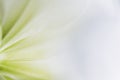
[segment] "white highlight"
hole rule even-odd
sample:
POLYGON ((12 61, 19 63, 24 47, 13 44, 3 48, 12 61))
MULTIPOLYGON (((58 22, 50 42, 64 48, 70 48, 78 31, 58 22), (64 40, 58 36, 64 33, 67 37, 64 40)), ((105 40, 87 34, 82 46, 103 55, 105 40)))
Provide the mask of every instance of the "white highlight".
POLYGON ((0 54, 0 62, 4 60, 5 60, 5 56, 7 55, 4 54, 0 54))

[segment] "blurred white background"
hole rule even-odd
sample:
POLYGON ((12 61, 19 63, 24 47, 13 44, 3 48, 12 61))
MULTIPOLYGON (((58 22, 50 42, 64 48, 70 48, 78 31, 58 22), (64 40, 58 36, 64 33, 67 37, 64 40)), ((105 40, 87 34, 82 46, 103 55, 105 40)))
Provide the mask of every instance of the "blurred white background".
POLYGON ((76 73, 77 74, 74 79, 70 79, 73 80, 120 80, 120 1, 118 0, 89 0, 89 5, 86 6, 88 7, 80 19, 78 27, 74 28, 74 31, 70 34, 71 46, 70 52, 71 58, 74 62, 72 63, 75 67, 76 73))
MULTIPOLYGON (((79 20, 71 31, 69 35, 67 35, 67 38, 63 45, 64 46, 62 50, 63 52, 63 53, 68 53, 66 54, 61 55, 60 61, 60 62, 65 65, 62 65, 66 68, 62 69, 65 71, 63 75, 64 75, 66 79, 63 80, 120 80, 120 1, 118 0, 89 0, 89 4, 86 5, 87 9, 85 7, 84 15, 83 13, 79 20), (65 44, 67 45, 65 48, 65 44), (62 58, 64 59, 61 60, 61 57, 62 58), (63 51, 68 51, 66 52, 63 51)), ((59 79, 62 80, 64 79, 59 79)))

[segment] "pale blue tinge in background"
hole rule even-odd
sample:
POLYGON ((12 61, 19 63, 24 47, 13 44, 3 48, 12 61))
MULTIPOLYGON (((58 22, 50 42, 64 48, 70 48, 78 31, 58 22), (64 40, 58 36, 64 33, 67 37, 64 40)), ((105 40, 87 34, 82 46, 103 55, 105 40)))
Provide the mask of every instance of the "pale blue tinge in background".
POLYGON ((73 60, 73 64, 75 68, 76 66, 76 79, 71 79, 74 80, 120 80, 120 1, 118 0, 89 0, 89 3, 86 10, 80 19, 77 26, 71 33, 69 38, 71 41, 70 40, 71 48, 70 46, 71 59, 73 60))

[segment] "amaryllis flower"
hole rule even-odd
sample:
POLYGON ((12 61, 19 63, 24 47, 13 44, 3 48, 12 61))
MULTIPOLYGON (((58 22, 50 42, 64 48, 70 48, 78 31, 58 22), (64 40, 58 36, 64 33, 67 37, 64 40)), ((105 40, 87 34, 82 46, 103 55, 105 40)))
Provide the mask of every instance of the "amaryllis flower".
MULTIPOLYGON (((80 16, 79 15, 83 12, 82 7, 83 9, 83 1, 75 0, 25 0, 0 0, 0 80, 55 80, 53 79, 63 80, 64 72, 66 71, 61 67, 65 67, 66 66, 62 66, 62 62, 60 64, 60 60, 62 61, 62 58, 59 57, 60 54, 67 53, 63 51, 62 47, 64 42, 65 44, 67 33, 71 30, 74 23, 78 20, 80 16), (56 77, 59 76, 58 78, 56 77)), ((66 46, 66 44, 63 45, 66 46)))

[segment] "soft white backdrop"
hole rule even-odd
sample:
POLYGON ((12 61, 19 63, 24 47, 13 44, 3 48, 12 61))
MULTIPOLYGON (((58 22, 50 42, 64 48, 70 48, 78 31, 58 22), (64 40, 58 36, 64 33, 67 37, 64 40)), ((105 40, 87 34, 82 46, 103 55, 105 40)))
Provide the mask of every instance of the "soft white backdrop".
MULTIPOLYGON (((71 53, 73 58, 72 59, 74 60, 78 70, 77 69, 77 74, 79 74, 78 78, 79 77, 82 77, 82 79, 74 79, 77 80, 120 80, 120 1, 118 0, 89 0, 89 4, 87 9, 83 16, 81 18, 79 22, 80 23, 77 28, 75 28, 73 33, 71 35, 73 36, 70 38, 72 41, 72 46, 71 48, 73 52, 71 53)), ((73 78, 72 80, 74 80, 73 78)))

